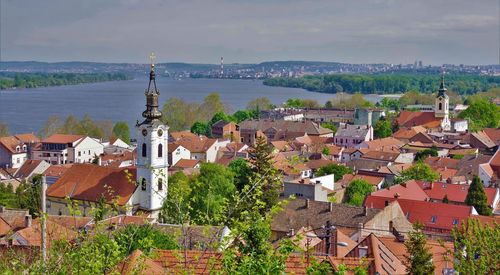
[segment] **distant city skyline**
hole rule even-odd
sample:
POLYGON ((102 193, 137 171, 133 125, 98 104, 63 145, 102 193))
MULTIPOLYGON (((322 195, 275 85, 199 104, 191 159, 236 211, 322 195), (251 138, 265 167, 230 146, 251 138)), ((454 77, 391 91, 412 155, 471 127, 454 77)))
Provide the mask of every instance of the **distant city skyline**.
POLYGON ((84 1, 52 0, 43 1, 29 0, 0 0, 0 61, 86 61, 124 63, 148 63, 149 52, 155 52, 158 63, 177 62, 218 64, 222 55, 226 64, 237 63, 259 63, 264 61, 285 60, 328 61, 348 63, 372 63, 407 64, 422 60, 424 65, 457 64, 499 64, 499 1, 438 0, 406 1, 384 0, 352 1, 263 0, 249 1, 234 0, 204 1, 161 0, 141 1, 136 0, 84 1))

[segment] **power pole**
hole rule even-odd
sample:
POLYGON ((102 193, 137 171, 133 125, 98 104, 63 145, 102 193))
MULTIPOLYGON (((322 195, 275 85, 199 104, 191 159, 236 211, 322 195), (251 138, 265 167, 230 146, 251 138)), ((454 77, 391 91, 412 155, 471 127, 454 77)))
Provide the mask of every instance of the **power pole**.
POLYGON ((46 218, 47 220, 46 211, 46 177, 44 176, 42 177, 41 196, 41 216, 40 214, 41 220, 40 218, 41 224, 41 244, 42 260, 44 264, 44 266, 47 259, 47 255, 46 234, 46 218))

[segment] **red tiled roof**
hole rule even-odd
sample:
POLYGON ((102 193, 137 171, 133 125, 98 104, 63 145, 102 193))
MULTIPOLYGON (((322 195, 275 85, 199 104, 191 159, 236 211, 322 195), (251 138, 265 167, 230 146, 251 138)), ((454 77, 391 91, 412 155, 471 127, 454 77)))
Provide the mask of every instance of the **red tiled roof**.
POLYGON ((17 139, 24 143, 36 143, 40 142, 40 138, 39 138, 35 135, 32 133, 26 133, 24 134, 17 134, 13 136, 17 138, 17 139))
POLYGON ((181 138, 175 142, 181 145, 192 153, 203 153, 207 151, 217 140, 218 139, 214 139, 203 137, 198 137, 194 138, 181 138))
POLYGON ((85 137, 86 136, 80 135, 74 135, 58 134, 54 134, 49 137, 40 141, 43 143, 63 143, 61 144, 69 143, 73 143, 85 137))
MULTIPOLYGON (((47 243, 50 247, 51 242, 57 240, 72 240, 79 236, 77 232, 59 224, 51 221, 52 220, 46 220, 47 243)), ((14 235, 18 235, 27 242, 26 244, 22 243, 13 243, 15 245, 41 246, 41 228, 39 219, 33 221, 31 226, 18 230, 14 235)))
POLYGON ((20 178, 25 178, 29 176, 42 162, 42 160, 33 160, 29 159, 31 160, 26 160, 20 168, 16 171, 15 176, 15 177, 20 178))
POLYGON ((378 151, 371 151, 367 152, 362 155, 362 158, 366 159, 370 159, 384 161, 393 162, 397 159, 400 154, 401 153, 378 151))
POLYGON ((177 132, 170 132, 169 135, 175 140, 177 140, 183 138, 198 138, 198 136, 196 134, 192 133, 189 131, 179 131, 177 132))
POLYGON ((368 146, 368 149, 380 151, 384 151, 388 150, 391 151, 396 150, 400 148, 405 145, 405 142, 403 142, 393 137, 385 137, 387 138, 375 139, 371 141, 367 141, 363 142, 368 146))
POLYGON ((48 197, 64 198, 68 197, 72 199, 86 201, 98 202, 102 195, 108 203, 112 203, 116 198, 119 205, 125 205, 129 200, 136 188, 135 181, 136 168, 131 168, 127 169, 123 168, 115 168, 99 166, 91 164, 75 164, 70 168, 53 184, 48 188, 47 193, 48 197))
POLYGON ((405 111, 401 111, 396 121, 400 127, 404 127, 423 126, 427 128, 436 128, 440 126, 441 122, 441 118, 437 118, 434 116, 434 112, 415 112, 409 111, 403 110, 405 111))
MULTIPOLYGON (((446 194, 449 201, 454 202, 464 203, 470 186, 463 184, 459 184, 437 183, 439 182, 431 183, 419 181, 417 183, 421 188, 425 192, 429 198, 437 200, 442 200, 446 194)), ((493 203, 497 190, 496 188, 484 188, 487 198, 488 204, 490 205, 493 203)))
POLYGON ((351 182, 354 180, 359 179, 364 180, 370 184, 373 185, 377 185, 384 180, 384 177, 381 177, 369 175, 357 175, 347 174, 343 176, 343 177, 339 182, 339 184, 346 186, 351 182))
POLYGON ((59 177, 63 175, 73 164, 66 164, 62 165, 52 165, 42 174, 49 177, 59 177))
POLYGON ((500 145, 500 128, 495 129, 493 128, 487 128, 483 129, 483 131, 495 144, 500 145))
POLYGON ((194 168, 199 162, 198 160, 190 159, 181 159, 172 167, 181 168, 194 168))
MULTIPOLYGON (((382 189, 375 192, 371 193, 372 196, 375 196, 389 198, 395 198, 397 197, 403 199, 408 199, 413 200, 424 201, 428 199, 428 195, 424 192, 418 182, 414 180, 412 180, 402 184, 394 185, 386 189, 382 189)), ((369 207, 371 205, 365 205, 369 207)))
POLYGON ((456 159, 439 157, 427 157, 424 161, 424 163, 428 164, 430 166, 434 169, 439 168, 447 168, 458 169, 459 167, 460 160, 456 159))
POLYGON ((17 139, 13 136, 8 136, 6 137, 0 137, 0 145, 1 145, 8 150, 13 154, 18 153, 22 153, 26 152, 22 150, 22 142, 17 139), (16 147, 19 146, 20 148, 20 152, 17 152, 16 147))
POLYGON ((397 200, 408 220, 413 223, 419 221, 427 228, 433 228, 447 230, 451 230, 454 225, 454 220, 459 224, 471 216, 472 212, 472 206, 468 206, 442 203, 425 201, 421 201, 402 199, 388 198, 369 195, 365 200, 365 206, 380 209, 384 209, 387 200, 389 202, 397 200), (435 218, 435 222, 432 222, 433 215, 435 218))

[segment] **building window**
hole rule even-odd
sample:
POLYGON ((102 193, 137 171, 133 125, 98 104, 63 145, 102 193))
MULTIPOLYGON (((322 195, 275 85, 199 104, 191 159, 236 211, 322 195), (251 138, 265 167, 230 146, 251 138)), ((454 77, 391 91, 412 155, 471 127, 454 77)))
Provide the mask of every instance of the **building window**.
POLYGON ((158 189, 159 191, 163 190, 163 180, 164 179, 160 178, 158 180, 158 189))
POLYGON ((439 106, 439 110, 442 110, 442 103, 440 101, 439 106))
POLYGON ((431 223, 435 223, 437 219, 437 217, 436 216, 432 216, 431 219, 431 223))
POLYGON ((142 157, 146 157, 147 155, 147 148, 145 143, 143 143, 142 146, 142 157))
POLYGON ((458 225, 458 219, 454 218, 453 221, 453 225, 455 225, 453 226, 458 225))
POLYGON ((159 158, 163 156, 163 148, 162 144, 159 144, 158 147, 158 156, 159 158))
POLYGON ((78 157, 81 157, 81 151, 78 151, 78 157))
POLYGON ((146 179, 144 178, 142 178, 141 184, 141 188, 144 192, 146 189, 146 179))

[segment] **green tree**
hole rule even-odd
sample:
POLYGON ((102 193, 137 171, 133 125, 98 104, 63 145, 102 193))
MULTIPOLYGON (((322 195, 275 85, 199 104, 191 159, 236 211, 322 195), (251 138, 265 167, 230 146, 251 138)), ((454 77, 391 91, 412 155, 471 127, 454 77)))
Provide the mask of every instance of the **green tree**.
POLYGON ((345 194, 346 198, 346 203, 351 205, 360 206, 361 206, 364 200, 367 195, 374 191, 375 188, 370 184, 366 181, 361 179, 358 179, 354 180, 347 186, 345 194))
POLYGON ((224 112, 219 112, 215 113, 209 122, 209 124, 210 126, 216 123, 221 120, 227 122, 231 121, 231 118, 227 116, 224 112))
POLYGON ((488 204, 486 194, 482 183, 478 176, 475 175, 469 188, 467 196, 465 202, 466 204, 474 207, 480 215, 484 215, 488 216, 492 215, 492 211, 488 204))
POLYGON ((438 180, 439 176, 437 172, 432 169, 428 164, 422 162, 418 162, 414 164, 414 165, 407 169, 402 171, 400 174, 400 176, 395 179, 395 184, 400 183, 408 181, 413 179, 414 180, 419 180, 423 181, 432 182, 438 180))
POLYGON ((324 147, 322 150, 322 154, 325 155, 329 155, 330 153, 330 149, 328 147, 324 147))
POLYGON ((302 99, 298 98, 290 98, 285 102, 284 107, 293 108, 300 108, 304 107, 304 105, 302 99))
POLYGON ((422 161, 428 157, 430 156, 435 157, 439 156, 438 155, 438 151, 436 147, 434 146, 433 146, 429 149, 421 150, 415 154, 415 161, 422 161))
POLYGON ((237 158, 229 163, 228 168, 233 172, 235 176, 234 178, 235 182, 234 183, 237 190, 241 191, 245 186, 249 184, 249 181, 252 174, 252 170, 249 164, 245 159, 241 158, 237 158))
POLYGON ((392 127, 391 122, 382 118, 378 120, 374 127, 374 134, 375 138, 383 138, 388 137, 392 135, 392 127))
POLYGON ((168 190, 167 197, 164 202, 162 210, 161 215, 163 222, 167 223, 176 224, 183 224, 189 222, 191 218, 190 215, 190 208, 191 190, 190 179, 182 172, 180 171, 168 177, 168 190))
POLYGON ((162 120, 165 123, 169 125, 170 131, 178 131, 190 129, 191 126, 197 121, 206 121, 208 117, 203 117, 198 111, 200 105, 186 102, 184 100, 177 98, 171 96, 164 104, 162 110, 163 115, 162 120))
POLYGON ((153 249, 163 249, 167 250, 178 249, 179 247, 174 237, 160 231, 149 224, 141 225, 130 224, 121 229, 120 229, 113 233, 113 237, 121 251, 126 255, 128 255, 138 249, 148 254, 153 249))
POLYGON ((470 218, 459 226, 455 227, 452 232, 455 250, 454 255, 454 268, 461 274, 498 274, 499 270, 500 256, 499 252, 500 228, 500 224, 496 223, 489 224, 485 223, 481 223, 478 219, 470 218))
MULTIPOLYGON (((41 175, 37 175, 27 181, 23 181, 16 189, 15 193, 17 198, 17 203, 16 208, 24 209, 28 209, 31 215, 38 217, 40 212, 41 206, 40 200, 41 196, 41 191, 42 177, 41 175)), ((9 191, 14 192, 10 190, 9 191)))
POLYGON ((252 111, 259 110, 257 111, 264 110, 268 110, 270 109, 272 105, 270 101, 267 97, 261 97, 252 100, 248 102, 247 107, 246 109, 252 111))
POLYGON ((479 131, 485 128, 497 128, 499 124, 500 118, 500 108, 491 102, 484 99, 476 99, 471 101, 469 107, 463 111, 459 114, 459 118, 467 119, 469 122, 469 129, 473 131, 479 131))
POLYGON ((239 123, 248 119, 252 118, 252 114, 250 111, 244 110, 239 110, 232 115, 232 119, 230 120, 237 122, 235 123, 239 123))
POLYGON ((214 92, 207 95, 204 99, 203 103, 199 106, 198 111, 198 113, 203 115, 203 117, 210 118, 211 118, 217 113, 223 113, 225 112, 227 108, 225 104, 221 101, 220 96, 218 93, 214 92))
POLYGON ((334 108, 333 107, 332 101, 328 100, 328 102, 327 100, 324 107, 328 109, 334 108))
POLYGON ((212 225, 219 224, 224 221, 228 203, 235 191, 234 180, 234 174, 228 169, 221 165, 213 163, 202 163, 200 169, 200 173, 191 183, 192 192, 191 201, 191 216, 194 222, 198 224, 210 224, 212 225))
POLYGON ((210 137, 211 135, 211 127, 207 124, 209 123, 205 123, 197 121, 192 126, 190 130, 191 132, 196 134, 199 135, 204 135, 210 137))
POLYGON ((320 124, 322 125, 321 126, 328 129, 332 130, 333 134, 334 136, 337 130, 337 128, 333 123, 329 122, 324 122, 320 124))
POLYGON ((79 134, 85 135, 96 138, 103 138, 103 133, 101 129, 99 129, 95 123, 88 114, 85 114, 81 121, 80 122, 79 127, 80 125, 80 129, 78 133, 79 134))
POLYGON ((422 230, 422 225, 417 222, 414 226, 414 231, 408 232, 408 238, 404 244, 408 253, 405 257, 406 259, 404 263, 406 267, 406 271, 410 274, 415 275, 421 275, 434 274, 435 267, 432 261, 432 254, 426 246, 426 237, 422 230))
POLYGON ((130 144, 130 130, 128 125, 129 124, 123 121, 119 121, 117 122, 116 122, 113 128, 113 135, 118 138, 125 142, 125 143, 130 144))
POLYGON ((9 132, 8 127, 6 123, 0 122, 0 137, 2 137, 9 136, 9 132))
POLYGON ((315 176, 319 177, 320 176, 328 175, 333 174, 334 176, 334 181, 338 181, 338 180, 342 179, 345 174, 349 174, 353 172, 351 168, 347 166, 339 164, 328 164, 328 165, 321 167, 316 171, 315 176))
POLYGON ((280 189, 282 185, 281 177, 274 165, 272 153, 272 148, 263 137, 258 137, 253 147, 249 149, 250 162, 252 170, 252 174, 250 178, 250 183, 259 183, 262 187, 262 193, 259 199, 261 201, 266 205, 263 209, 268 212, 273 206, 277 204, 279 197, 280 189))

